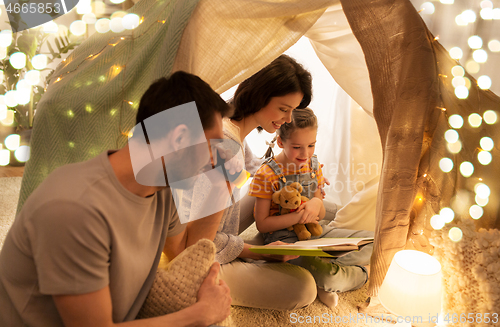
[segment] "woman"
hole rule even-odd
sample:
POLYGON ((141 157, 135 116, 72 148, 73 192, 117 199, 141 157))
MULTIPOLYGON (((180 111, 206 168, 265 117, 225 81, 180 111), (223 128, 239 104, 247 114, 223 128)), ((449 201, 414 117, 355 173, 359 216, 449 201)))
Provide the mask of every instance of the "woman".
MULTIPOLYGON (((217 233, 214 240, 217 249, 216 260, 221 263, 220 277, 229 285, 234 305, 269 309, 290 310, 306 306, 316 299, 316 287, 314 279, 307 270, 284 262, 298 257, 256 254, 250 251, 251 245, 246 243, 238 235, 240 227, 240 215, 252 216, 240 211, 241 201, 237 201, 233 205, 213 215, 222 215, 217 233)), ((312 95, 312 79, 310 73, 293 59, 285 55, 281 55, 270 64, 240 84, 236 91, 232 102, 235 111, 232 117, 224 120, 224 136, 239 146, 245 159, 245 169, 253 174, 263 161, 254 157, 244 139, 255 128, 273 133, 283 124, 291 121, 292 110, 296 108, 305 108, 310 103, 312 95)), ((191 194, 184 194, 182 210, 198 211, 197 204, 202 203, 209 184, 208 180, 200 178, 191 194)), ((233 191, 233 198, 239 200, 239 188, 233 191)), ((253 211, 253 202, 244 206, 253 211)))

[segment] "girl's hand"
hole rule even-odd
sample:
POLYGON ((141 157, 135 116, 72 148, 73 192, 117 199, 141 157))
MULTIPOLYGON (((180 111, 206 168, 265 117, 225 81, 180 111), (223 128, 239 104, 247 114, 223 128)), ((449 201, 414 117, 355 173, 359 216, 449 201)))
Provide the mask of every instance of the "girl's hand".
POLYGON ((299 212, 303 211, 303 214, 298 223, 304 224, 309 223, 318 223, 319 219, 319 214, 321 209, 323 205, 321 199, 315 197, 302 204, 297 210, 297 212, 299 212))

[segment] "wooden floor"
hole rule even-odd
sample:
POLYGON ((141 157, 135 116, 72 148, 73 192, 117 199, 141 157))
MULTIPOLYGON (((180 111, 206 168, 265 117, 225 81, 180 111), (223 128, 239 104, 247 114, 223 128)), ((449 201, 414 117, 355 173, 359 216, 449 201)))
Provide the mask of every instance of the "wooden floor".
POLYGON ((22 177, 23 175, 24 170, 24 166, 19 167, 5 166, 4 167, 0 167, 0 178, 3 177, 22 177))

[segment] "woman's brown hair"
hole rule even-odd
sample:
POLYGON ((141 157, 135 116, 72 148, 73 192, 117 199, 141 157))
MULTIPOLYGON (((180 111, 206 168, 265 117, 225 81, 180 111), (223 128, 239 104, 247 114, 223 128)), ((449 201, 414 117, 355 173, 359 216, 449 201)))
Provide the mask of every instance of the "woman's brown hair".
MULTIPOLYGON (((238 121, 257 112, 268 104, 273 97, 277 97, 284 96, 291 93, 300 92, 304 94, 301 102, 297 108, 304 108, 308 106, 312 97, 312 79, 311 74, 292 58, 286 55, 281 55, 268 65, 252 76, 241 83, 238 87, 232 100, 232 104, 234 108, 234 112, 231 118, 238 121)), ((263 130, 259 125, 258 130, 263 130)))

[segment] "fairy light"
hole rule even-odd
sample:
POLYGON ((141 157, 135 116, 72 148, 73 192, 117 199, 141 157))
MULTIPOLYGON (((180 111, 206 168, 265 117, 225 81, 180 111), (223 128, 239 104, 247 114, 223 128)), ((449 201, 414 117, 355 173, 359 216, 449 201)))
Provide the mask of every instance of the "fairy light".
POLYGON ((478 73, 480 69, 480 66, 476 61, 472 60, 471 60, 466 63, 466 68, 469 73, 474 74, 478 73))
POLYGON ((479 49, 482 47, 483 43, 483 42, 482 38, 476 35, 472 35, 474 36, 469 37, 468 42, 468 44, 471 49, 479 49))
POLYGON ((488 110, 484 112, 483 116, 485 123, 491 125, 491 124, 495 124, 497 120, 497 115, 495 111, 491 110, 488 110))
POLYGON ((456 60, 458 60, 462 58, 463 56, 463 52, 461 48, 457 47, 454 47, 450 49, 449 53, 452 58, 456 60))
POLYGON ((7 166, 10 162, 10 151, 6 149, 2 149, 1 151, 0 149, 0 166, 7 166))
POLYGON ((80 20, 76 20, 72 22, 70 26, 70 32, 76 36, 80 36, 86 33, 86 25, 84 21, 80 20))
POLYGON ((17 91, 15 90, 9 90, 11 91, 7 91, 4 96, 4 101, 7 106, 12 108, 17 106, 18 104, 16 94, 17 91))
POLYGON ((91 25, 96 23, 97 19, 94 13, 90 12, 91 13, 85 13, 82 18, 82 21, 86 24, 91 25))
POLYGON ((462 145, 461 141, 456 141, 458 142, 451 143, 447 143, 447 147, 450 152, 454 154, 455 154, 459 153, 462 149, 462 145))
POLYGON ((4 144, 7 149, 11 151, 14 151, 19 148, 20 144, 20 135, 18 134, 11 134, 7 136, 4 141, 4 144))
POLYGON ((493 9, 491 8, 482 8, 480 12, 480 17, 484 20, 492 20, 493 18, 493 9))
POLYGON ((459 86, 455 88, 455 94, 458 99, 465 99, 468 97, 469 93, 469 92, 466 86, 459 86))
POLYGON ((125 15, 122 20, 123 27, 128 30, 130 30, 134 29, 139 26, 140 22, 140 17, 137 15, 132 13, 128 13, 130 14, 125 15))
POLYGON ((472 218, 477 220, 483 216, 484 211, 482 207, 478 205, 472 205, 469 210, 469 213, 472 218))
POLYGON ((489 137, 482 137, 480 140, 480 145, 482 149, 486 151, 490 151, 493 149, 494 145, 494 141, 489 137))
POLYGON ((476 204, 482 207, 486 206, 488 204, 489 200, 489 198, 488 197, 484 198, 479 196, 480 195, 476 195, 475 198, 475 200, 476 204))
POLYGON ((98 20, 97 20, 95 24, 95 28, 98 33, 107 33, 110 29, 110 20, 107 18, 102 18, 98 20))
POLYGON ((439 161, 439 166, 442 171, 446 173, 450 172, 453 168, 454 165, 452 160, 449 158, 445 158, 447 157, 443 158, 439 161))
POLYGON ((452 128, 459 129, 463 126, 464 122, 463 118, 459 115, 458 114, 454 114, 450 116, 448 120, 449 123, 452 128))
POLYGON ((474 171, 474 167, 472 163, 467 161, 465 161, 460 164, 460 168, 459 168, 461 175, 467 178, 471 176, 472 175, 474 171))
POLYGON ((500 52, 500 41, 496 40, 491 40, 490 42, 489 40, 488 46, 489 50, 493 52, 500 52))
POLYGON ((482 165, 486 165, 490 164, 492 160, 492 156, 490 152, 486 151, 479 151, 478 155, 477 156, 478 160, 482 165))
POLYGON ((40 71, 36 70, 29 70, 25 75, 25 79, 28 84, 32 85, 36 85, 40 82, 41 76, 40 71))
POLYGON ((482 183, 477 183, 474 187, 474 191, 479 197, 483 198, 487 198, 491 195, 491 191, 489 187, 486 184, 482 183))
POLYGON ((7 118, 7 112, 8 110, 6 105, 4 104, 0 104, 0 121, 1 121, 7 118))
POLYGON ((446 131, 444 135, 445 139, 448 143, 454 143, 458 141, 459 139, 459 135, 457 131, 453 129, 450 129, 446 131))
POLYGON ((465 10, 461 15, 466 22, 469 23, 473 23, 475 22, 477 17, 476 16, 475 12, 472 10, 465 10))
POLYGON ((39 54, 32 57, 31 62, 34 69, 41 70, 47 68, 48 58, 45 54, 39 54))
POLYGON ((29 160, 30 154, 30 147, 26 145, 23 145, 14 151, 14 156, 18 162, 24 163, 25 162, 29 160))
POLYGON ((463 76, 457 76, 452 79, 452 83, 453 87, 466 86, 466 82, 463 76))
POLYGON ((12 110, 7 110, 6 115, 6 117, 0 121, 1 124, 5 126, 11 126, 14 122, 14 111, 12 110))
POLYGON ((445 223, 449 223, 452 222, 455 216, 455 215, 454 211, 450 208, 449 207, 445 207, 440 210, 439 214, 443 219, 445 223))
POLYGON ((122 20, 124 20, 120 17, 114 17, 116 18, 112 18, 109 25, 112 32, 113 31, 115 33, 120 33, 124 31, 125 29, 125 28, 122 23, 122 20))
POLYGON ((455 65, 451 70, 452 75, 456 77, 457 76, 463 77, 465 75, 465 71, 463 67, 459 65, 455 65))
POLYGON ((13 38, 12 30, 2 30, 0 33, 0 46, 3 47, 7 48, 8 47, 12 44, 13 38))
POLYGON ((430 222, 431 225, 434 230, 438 230, 442 229, 445 225, 445 221, 442 216, 439 215, 435 215, 431 217, 430 222))
POLYGON ((9 60, 10 63, 13 68, 17 69, 21 69, 25 67, 26 65, 26 61, 27 57, 25 53, 21 52, 16 52, 12 54, 11 53, 9 60))
POLYGON ((71 118, 75 117, 74 116, 74 113, 71 109, 67 111, 67 116, 71 118))
POLYGON ((479 114, 475 113, 474 113, 470 115, 469 114, 468 121, 470 126, 474 128, 478 128, 481 124, 482 122, 482 118, 479 114))
POLYGON ((453 4, 454 2, 454 0, 441 0, 439 1, 443 4, 453 4))
POLYGON ((480 63, 484 63, 487 61, 488 57, 488 55, 486 51, 481 49, 477 50, 476 49, 473 53, 473 58, 476 62, 480 63))
POLYGON ((448 233, 448 237, 454 242, 458 242, 462 239, 463 235, 463 233, 461 229, 457 227, 452 227, 449 231, 448 233))
POLYGON ((481 75, 477 80, 477 81, 479 88, 484 89, 490 89, 492 82, 490 77, 486 75, 481 75))
POLYGON ((434 13, 435 11, 435 6, 430 2, 426 2, 422 4, 420 8, 422 13, 424 14, 428 14, 429 15, 434 13))

